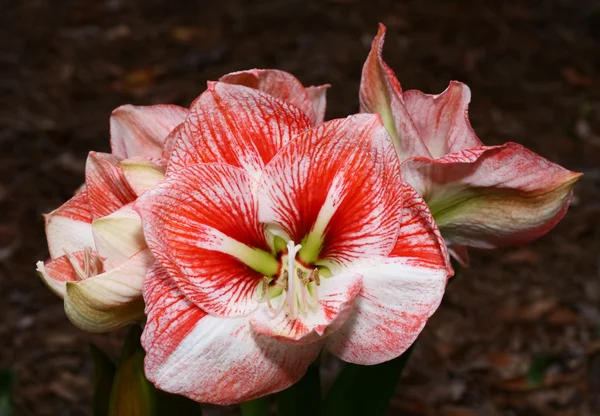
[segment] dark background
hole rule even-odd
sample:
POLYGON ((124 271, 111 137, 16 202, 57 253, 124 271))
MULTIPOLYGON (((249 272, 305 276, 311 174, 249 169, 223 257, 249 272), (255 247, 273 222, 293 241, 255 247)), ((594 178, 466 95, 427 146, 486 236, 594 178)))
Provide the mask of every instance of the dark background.
POLYGON ((515 140, 570 169, 586 173, 576 187, 573 205, 563 222, 548 235, 527 246, 472 254, 472 265, 451 284, 441 308, 424 331, 393 405, 393 414, 462 416, 477 415, 600 415, 600 171, 600 81, 599 77, 600 4, 593 1, 476 1, 421 0, 403 1, 249 1, 72 0, 0 1, 0 368, 12 367, 19 374, 14 397, 21 415, 90 415, 91 363, 87 345, 90 339, 113 351, 120 343, 119 334, 91 337, 73 327, 64 316, 61 301, 50 293, 35 274, 35 261, 47 257, 41 214, 58 207, 81 184, 88 150, 108 151, 108 121, 111 110, 122 104, 175 103, 186 106, 203 91, 206 82, 230 71, 253 68, 277 68, 293 72, 305 85, 330 83, 327 118, 341 117, 356 111, 361 68, 379 20, 389 27, 384 57, 396 71, 404 87, 439 94, 453 78, 468 83, 472 89, 471 122, 486 145, 515 140))

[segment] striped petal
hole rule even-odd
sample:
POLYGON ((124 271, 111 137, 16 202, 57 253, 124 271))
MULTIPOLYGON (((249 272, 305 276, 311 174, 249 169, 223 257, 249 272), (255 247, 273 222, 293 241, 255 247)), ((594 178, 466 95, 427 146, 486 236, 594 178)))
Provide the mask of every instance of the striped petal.
POLYGON ((64 255, 64 250, 71 252, 80 251, 87 247, 95 248, 91 224, 92 220, 92 216, 88 200, 87 190, 83 189, 60 207, 52 212, 44 216, 45 221, 46 233, 50 256, 54 259, 64 255))
POLYGON ((369 256, 387 255, 395 243, 400 217, 400 177, 399 164, 390 139, 378 116, 364 114, 324 123, 297 137, 278 153, 266 168, 258 189, 260 222, 271 224, 274 231, 296 242, 301 242, 300 259, 309 265, 317 261, 329 267, 348 264, 357 259, 369 256))
POLYGON ((256 178, 260 176, 264 167, 284 144, 293 137, 310 127, 310 120, 301 110, 262 92, 246 87, 218 82, 209 84, 208 89, 192 105, 190 114, 179 131, 167 169, 167 176, 184 167, 200 163, 223 163, 243 168, 256 178))
POLYGON ((474 148, 433 160, 417 158, 405 162, 402 166, 403 176, 426 200, 447 243, 453 245, 461 245, 485 248, 521 244, 534 240, 549 231, 565 214, 572 196, 572 187, 581 175, 567 170, 514 143, 508 143, 502 146, 474 148))
MULTIPOLYGON (((257 312, 252 315, 251 324, 255 331, 283 341, 302 344, 311 343, 323 338, 340 328, 352 311, 354 298, 359 294, 362 286, 362 278, 360 274, 345 271, 328 278, 321 279, 319 286, 313 287, 318 297, 318 303, 313 307, 308 307, 306 311, 301 311, 299 316, 295 319, 291 319, 286 313, 281 313, 276 316, 266 304, 262 305, 257 312)), ((282 294, 271 301, 273 308, 277 310, 285 299, 286 294, 282 294)))
POLYGON ((149 246, 159 262, 169 270, 178 286, 191 301, 210 313, 220 315, 243 315, 255 310, 259 302, 254 295, 258 284, 264 275, 272 275, 278 272, 279 264, 271 255, 265 237, 264 228, 257 220, 257 204, 252 191, 254 181, 241 169, 228 165, 207 164, 188 167, 167 178, 167 180, 140 197, 135 206, 143 221, 144 233, 149 246))
POLYGON ((400 84, 391 68, 383 61, 382 53, 386 29, 384 25, 379 24, 379 30, 372 43, 371 49, 363 68, 359 95, 361 112, 380 114, 385 126, 392 138, 401 161, 416 156, 430 157, 429 152, 409 114, 406 108, 400 84))
POLYGON ((138 214, 132 209, 132 204, 129 204, 107 216, 94 220, 92 224, 94 238, 98 253, 105 259, 104 263, 106 270, 110 270, 120 265, 147 246, 144 239, 141 220, 138 214))
POLYGON ((142 337, 142 344, 146 352, 145 374, 159 389, 176 394, 180 394, 199 402, 223 405, 237 403, 277 392, 291 386, 303 376, 308 366, 318 355, 321 344, 295 345, 284 343, 263 335, 255 334, 251 331, 248 317, 234 318, 223 318, 208 315, 187 299, 165 271, 157 265, 148 272, 144 286, 144 296, 146 303, 147 322, 142 337))
POLYGON ((133 202, 137 197, 135 193, 128 183, 122 169, 119 165, 120 159, 113 155, 104 153, 90 152, 86 164, 86 188, 91 214, 94 219, 109 215, 128 203, 133 202))
POLYGON ((326 345, 332 352, 344 361, 365 365, 378 364, 398 357, 412 344, 422 330, 430 316, 434 313, 442 299, 447 279, 452 274, 444 244, 424 201, 411 188, 407 187, 404 190, 404 200, 402 226, 396 244, 389 257, 379 260, 373 259, 350 270, 363 274, 363 287, 360 295, 356 298, 354 310, 343 327, 328 338, 326 345))
POLYGON ((268 69, 267 70, 253 69, 254 70, 241 71, 228 74, 222 77, 219 81, 231 84, 242 85, 259 90, 299 108, 307 115, 313 124, 322 122, 325 109, 325 91, 328 86, 318 87, 317 91, 306 88, 291 74, 284 71, 268 69))
POLYGON ((187 109, 174 105, 135 106, 131 105, 123 105, 114 110, 110 119, 111 148, 112 154, 121 159, 125 159, 133 157, 140 157, 158 162, 161 160, 163 144, 166 138, 172 130, 184 120, 188 113, 187 109))
POLYGON ((65 306, 65 311, 68 317, 74 325, 88 332, 108 332, 143 318, 144 306, 142 296, 142 285, 143 279, 148 269, 154 260, 148 249, 141 251, 120 266, 101 274, 79 281, 66 283, 65 306))
POLYGON ((419 131, 421 137, 433 157, 438 158, 448 154, 483 145, 476 135, 470 124, 468 117, 468 106, 471 96, 470 88, 463 83, 452 81, 446 90, 438 95, 425 94, 417 90, 407 91, 403 93, 406 108, 411 118, 419 131))

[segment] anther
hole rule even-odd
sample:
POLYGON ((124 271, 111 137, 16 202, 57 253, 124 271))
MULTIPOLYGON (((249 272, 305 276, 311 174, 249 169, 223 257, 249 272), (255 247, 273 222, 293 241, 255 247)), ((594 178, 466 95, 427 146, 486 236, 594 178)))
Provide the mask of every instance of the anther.
POLYGON ((318 268, 314 268, 311 272, 309 279, 312 281, 314 280, 315 281, 317 286, 320 286, 320 277, 318 268))
POLYGON ((261 293, 260 291, 259 301, 263 301, 267 295, 268 292, 269 278, 265 276, 263 276, 262 282, 261 293))

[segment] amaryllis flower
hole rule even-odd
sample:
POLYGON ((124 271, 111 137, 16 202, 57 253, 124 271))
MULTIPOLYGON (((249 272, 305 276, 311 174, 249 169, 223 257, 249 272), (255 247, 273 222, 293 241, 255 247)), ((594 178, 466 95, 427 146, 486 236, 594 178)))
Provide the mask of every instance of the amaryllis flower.
POLYGON ((98 332, 111 330, 143 317, 142 280, 153 259, 145 243, 139 216, 131 207, 131 203, 142 193, 164 179, 162 144, 173 128, 182 122, 188 110, 175 106, 164 105, 147 107, 122 106, 115 110, 111 118, 111 143, 113 154, 91 152, 86 163, 85 185, 82 190, 58 209, 45 216, 46 232, 51 260, 45 264, 38 261, 37 268, 45 283, 58 295, 63 298, 67 315, 75 325, 87 331, 98 332))
POLYGON ((402 167, 403 178, 425 199, 446 241, 455 257, 464 264, 468 261, 466 246, 488 248, 525 243, 540 237, 554 227, 566 212, 572 196, 572 187, 581 174, 566 170, 516 143, 509 143, 499 146, 484 146, 472 129, 468 119, 467 110, 471 92, 465 84, 453 81, 445 91, 438 95, 429 95, 415 90, 403 92, 394 72, 386 65, 382 58, 385 27, 381 25, 363 69, 360 93, 361 112, 380 113, 394 142, 402 167))
POLYGON ((158 388, 200 401, 220 404, 235 403, 282 390, 297 381, 324 346, 346 361, 372 365, 398 357, 409 347, 441 300, 450 271, 442 239, 422 199, 400 180, 400 167, 391 141, 378 115, 359 115, 310 127, 310 118, 296 107, 257 90, 214 82, 192 106, 172 153, 165 181, 141 196, 134 206, 142 218, 147 242, 157 261, 144 280, 147 321, 141 341, 146 353, 145 374, 158 388))
MULTIPOLYGON (((86 183, 83 190, 61 207, 46 216, 46 228, 51 260, 46 266, 40 261, 37 268, 44 280, 58 295, 64 298, 67 315, 79 327, 89 331, 108 331, 143 317, 143 302, 141 294, 141 282, 151 258, 143 237, 140 218, 131 208, 130 204, 138 196, 164 179, 164 169, 169 160, 174 143, 179 136, 178 127, 188 115, 188 109, 173 105, 140 106, 124 105, 113 111, 110 121, 111 145, 112 155, 91 153, 86 166, 86 183)), ((325 105, 325 86, 304 88, 292 75, 281 71, 266 70, 225 75, 230 83, 245 83, 279 97, 299 107, 314 122, 322 121, 325 105), (255 75, 260 82, 253 83, 250 79, 255 75)))

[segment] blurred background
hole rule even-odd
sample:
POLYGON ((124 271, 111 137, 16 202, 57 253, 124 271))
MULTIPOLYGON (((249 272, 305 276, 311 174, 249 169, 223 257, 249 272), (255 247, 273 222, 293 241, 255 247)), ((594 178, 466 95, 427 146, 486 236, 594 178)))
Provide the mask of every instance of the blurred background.
MULTIPOLYGON (((11 368, 18 374, 13 395, 19 415, 90 415, 92 371, 88 345, 92 341, 111 351, 119 348, 121 333, 92 337, 74 328, 65 317, 61 301, 46 289, 35 273, 35 262, 48 256, 41 215, 61 205, 83 181, 84 165, 88 150, 109 151, 108 120, 112 109, 124 103, 140 104, 174 103, 186 106, 205 89, 206 82, 232 71, 253 68, 279 68, 293 73, 306 85, 329 83, 327 118, 341 117, 356 111, 361 68, 380 20, 389 28, 384 55, 405 88, 439 94, 453 78, 465 82, 472 88, 471 123, 486 145, 517 141, 563 166, 586 174, 576 186, 572 207, 563 222, 547 236, 528 246, 472 253, 472 264, 449 286, 445 300, 424 331, 393 402, 391 415, 600 415, 600 255, 600 4, 594 0, 464 1, 436 0, 384 1, 335 0, 189 1, 147 0, 28 0, 0 2, 0 337, 0 368, 11 368)), ((216 414, 234 414, 233 408, 216 414)))

